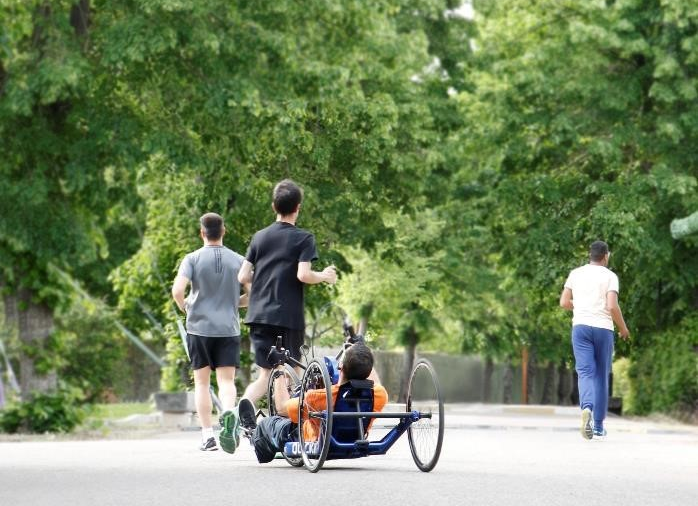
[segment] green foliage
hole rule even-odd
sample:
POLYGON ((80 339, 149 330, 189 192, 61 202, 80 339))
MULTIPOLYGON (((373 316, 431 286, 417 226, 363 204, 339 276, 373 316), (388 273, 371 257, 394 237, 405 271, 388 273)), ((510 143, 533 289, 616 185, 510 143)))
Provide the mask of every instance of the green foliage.
MULTIPOLYGON (((87 26, 75 16, 75 2, 9 1, 0 4, 0 207, 0 283, 5 291, 22 287, 55 308, 59 329, 45 350, 21 350, 53 365, 92 402, 108 389, 126 346, 101 312, 73 299, 52 270, 56 265, 117 310, 119 319, 154 346, 167 349, 171 364, 161 377, 164 389, 177 389, 190 381, 169 291, 180 258, 198 246, 197 217, 212 210, 226 217, 226 245, 243 254, 253 232, 274 220, 269 205, 273 183, 287 176, 297 179, 306 190, 299 225, 316 233, 323 266, 334 262, 343 276, 337 288, 313 287, 306 298, 311 315, 333 299, 356 315, 369 316, 370 332, 380 346, 397 346, 418 334, 423 346, 507 359, 528 345, 540 360, 557 362, 569 358, 569 316, 557 309, 557 299, 568 271, 586 261, 588 243, 605 238, 613 252, 611 265, 621 280, 620 300, 636 340, 618 351, 633 360, 631 379, 639 412, 686 403, 669 352, 677 342, 667 337, 692 326, 698 282, 697 237, 673 241, 668 223, 698 209, 697 39, 698 13, 693 1, 475 0, 476 22, 454 16, 454 0, 414 0, 293 2, 139 0, 131 2, 91 1, 87 26), (647 377, 662 378, 662 401, 650 402, 639 389, 647 377)), ((681 378, 689 366, 684 351, 676 354, 681 378)))
MULTIPOLYGON (((314 232, 318 240, 322 266, 333 263, 346 272, 350 268, 340 249, 347 245, 372 245, 390 229, 384 217, 400 209, 409 214, 424 205, 420 195, 439 156, 428 96, 433 77, 423 72, 430 60, 426 33, 420 23, 407 24, 400 3, 359 3, 351 1, 315 4, 205 1, 189 6, 158 3, 106 6, 101 15, 106 29, 97 36, 96 49, 107 72, 119 76, 119 95, 125 109, 142 122, 142 157, 138 163, 136 183, 144 212, 143 239, 139 251, 111 274, 122 312, 134 326, 143 326, 139 304, 148 305, 160 321, 172 321, 169 287, 181 257, 198 246, 197 218, 208 210, 220 212, 227 221, 226 245, 243 254, 253 232, 274 220, 269 203, 274 182, 292 176, 305 188, 305 199, 298 225, 314 232)), ((321 307, 332 295, 332 290, 318 287, 308 291, 308 306, 321 307)), ((169 388, 178 383, 181 373, 168 373, 165 382, 169 388)), ((429 4, 428 12, 434 12, 433 2, 411 2, 413 8, 429 4)))
POLYGON ((124 392, 129 376, 129 364, 125 363, 127 351, 127 341, 114 325, 112 315, 101 305, 73 294, 70 305, 56 312, 56 322, 58 329, 51 337, 52 349, 51 355, 52 365, 65 383, 78 388, 83 392, 83 399, 87 402, 97 402, 110 395, 117 395, 124 392))
POLYGON ((652 335, 642 341, 642 346, 635 347, 631 354, 632 361, 629 371, 631 382, 630 411, 641 414, 661 411, 696 415, 698 408, 696 401, 698 397, 698 316, 694 315, 683 320, 680 325, 652 335))
POLYGON ((177 329, 174 324, 168 324, 165 329, 166 334, 176 336, 167 340, 166 347, 167 366, 162 369, 161 382, 160 381, 161 390, 167 392, 175 392, 189 389, 192 383, 190 367, 190 362, 185 350, 177 329))
POLYGON ((436 267, 443 256, 443 251, 439 248, 437 239, 442 234, 443 224, 435 213, 426 212, 413 217, 397 214, 385 220, 390 229, 389 240, 376 243, 371 254, 357 248, 348 248, 344 253, 353 265, 353 272, 343 276, 339 283, 339 304, 353 315, 359 315, 365 306, 371 305, 371 333, 377 337, 381 335, 385 338, 375 344, 382 346, 402 344, 405 331, 413 328, 424 341, 438 332, 438 318, 433 315, 439 314, 441 302, 438 297, 425 297, 424 294, 436 293, 443 274, 436 267))
MULTIPOLYGON (((503 290, 491 292, 504 308, 503 319, 512 330, 507 341, 518 335, 521 343, 532 346, 539 358, 557 360, 567 355, 568 318, 557 307, 557 299, 568 271, 586 261, 586 250, 593 239, 605 239, 613 252, 611 266, 621 278, 621 303, 639 349, 672 329, 696 308, 691 302, 698 288, 694 244, 674 242, 669 233, 669 222, 698 208, 696 189, 698 159, 690 147, 698 138, 692 76, 696 60, 692 42, 697 22, 689 2, 574 2, 509 0, 504 2, 476 1, 475 10, 480 14, 471 86, 456 96, 462 112, 471 120, 458 134, 473 157, 461 171, 470 184, 485 183, 484 192, 467 195, 469 201, 489 211, 478 219, 490 234, 489 250, 497 253, 491 264, 503 290)), ((619 346, 620 353, 629 354, 630 347, 619 346)), ((668 346, 660 339, 658 349, 668 346)), ((672 360, 663 367, 673 368, 672 360)))
POLYGON ((55 392, 37 394, 27 401, 11 403, 0 412, 0 430, 11 433, 24 432, 22 433, 70 432, 85 419, 86 411, 81 405, 85 401, 82 393, 78 388, 64 387, 55 392))

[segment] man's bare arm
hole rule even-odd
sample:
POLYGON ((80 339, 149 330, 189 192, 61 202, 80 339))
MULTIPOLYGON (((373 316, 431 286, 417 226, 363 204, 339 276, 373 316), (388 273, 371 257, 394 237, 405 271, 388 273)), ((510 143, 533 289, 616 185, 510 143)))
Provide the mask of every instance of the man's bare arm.
MULTIPOLYGON (((287 402, 290 398, 289 391, 288 393, 287 377, 285 374, 281 374, 275 379, 274 390, 274 400, 277 412, 278 415, 288 417, 287 402)), ((284 367, 280 365, 278 370, 283 371, 284 367)))
POLYGON ((312 270, 310 262, 298 262, 297 277, 301 282, 308 284, 316 284, 324 282, 331 284, 335 284, 337 277, 335 267, 331 266, 327 267, 320 272, 312 270))
POLYGON ((572 293, 571 289, 565 287, 561 294, 559 303, 561 307, 567 310, 573 310, 572 293))
POLYGON ((239 303, 239 307, 248 307, 249 299, 250 286, 252 286, 248 283, 242 285, 244 289, 244 293, 240 296, 239 303))
POLYGON ((253 275, 253 264, 246 260, 244 260, 242 265, 238 273, 238 280, 241 284, 245 285, 249 285, 252 281, 253 275))
POLYGON ((181 275, 177 275, 173 284, 171 292, 174 300, 178 307, 181 311, 186 313, 185 300, 185 294, 186 288, 190 280, 186 277, 181 275))
POLYGON ((606 297, 606 308, 610 313, 614 322, 618 328, 620 337, 626 340, 629 339, 629 331, 623 317, 621 309, 618 303, 618 294, 614 291, 608 291, 606 297))

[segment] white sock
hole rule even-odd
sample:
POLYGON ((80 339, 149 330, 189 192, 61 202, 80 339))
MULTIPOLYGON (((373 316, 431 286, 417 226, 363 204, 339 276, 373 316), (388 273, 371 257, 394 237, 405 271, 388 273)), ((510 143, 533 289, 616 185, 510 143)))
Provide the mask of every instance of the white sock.
POLYGON ((202 434, 202 441, 205 442, 209 439, 213 437, 213 427, 203 428, 203 426, 201 430, 202 434))

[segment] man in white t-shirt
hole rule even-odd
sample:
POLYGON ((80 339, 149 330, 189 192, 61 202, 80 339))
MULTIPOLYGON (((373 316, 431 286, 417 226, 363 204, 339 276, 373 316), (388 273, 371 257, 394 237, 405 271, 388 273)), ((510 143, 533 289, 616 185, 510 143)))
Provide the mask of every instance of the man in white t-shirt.
POLYGON ((629 339, 629 331, 625 323, 618 301, 619 286, 618 277, 606 267, 611 254, 606 243, 602 241, 595 241, 590 248, 590 262, 571 271, 565 283, 560 299, 560 306, 568 310, 573 310, 572 342, 578 376, 579 399, 582 412, 581 434, 586 439, 603 438, 606 434, 603 424, 607 412, 608 402, 608 382, 611 366, 614 342, 614 321, 622 339, 629 339))

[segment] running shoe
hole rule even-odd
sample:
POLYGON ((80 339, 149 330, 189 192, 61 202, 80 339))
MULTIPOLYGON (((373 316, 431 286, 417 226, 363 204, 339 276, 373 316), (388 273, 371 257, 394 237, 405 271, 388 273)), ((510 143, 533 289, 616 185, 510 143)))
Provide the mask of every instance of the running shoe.
POLYGON ((218 447, 214 438, 213 437, 209 437, 205 442, 202 442, 202 444, 200 448, 201 451, 217 451, 218 447))
POLYGON ((601 429, 594 428, 593 433, 593 435, 594 439, 605 440, 607 433, 606 429, 603 428, 601 429))
POLYGON ((239 424, 239 418, 234 411, 224 411, 219 420, 221 430, 219 436, 220 445, 224 451, 231 454, 234 453, 239 444, 239 435, 240 431, 239 424))
POLYGON ((256 417, 255 408, 251 401, 246 398, 242 398, 238 405, 238 411, 240 418, 240 423, 243 429, 248 436, 253 432, 256 427, 256 417))
POLYGON ((593 439, 592 418, 592 414, 590 408, 584 408, 582 411, 582 420, 581 427, 580 431, 583 438, 589 440, 593 439))

